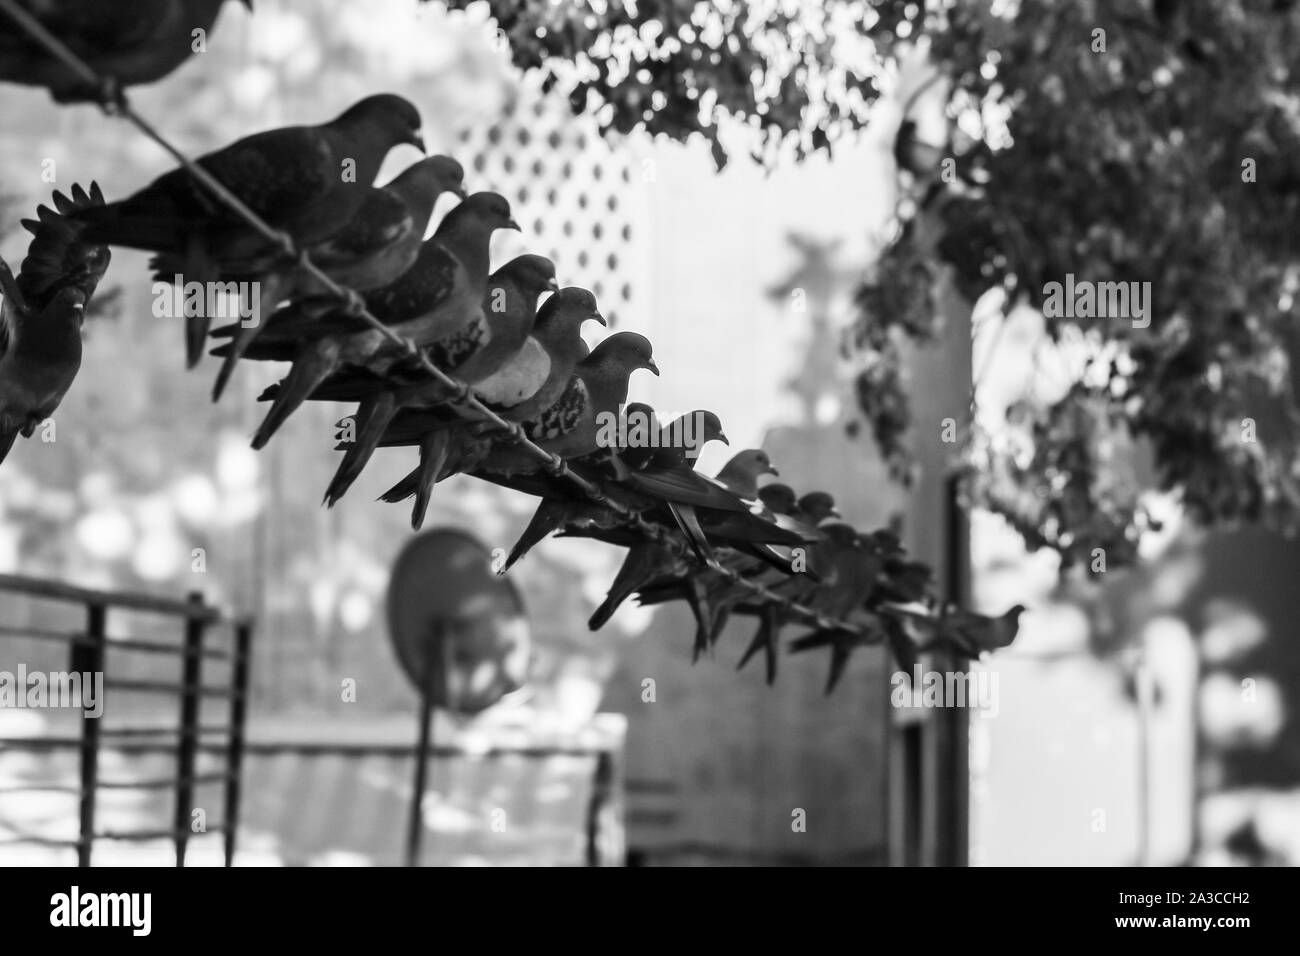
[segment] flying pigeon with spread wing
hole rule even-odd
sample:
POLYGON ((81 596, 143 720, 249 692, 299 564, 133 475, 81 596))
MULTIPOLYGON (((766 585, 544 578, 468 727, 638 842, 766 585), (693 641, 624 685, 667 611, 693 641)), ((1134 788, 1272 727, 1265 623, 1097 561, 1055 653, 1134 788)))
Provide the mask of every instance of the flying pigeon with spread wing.
POLYGON ((22 225, 34 234, 19 275, 15 277, 7 263, 0 259, 0 413, 0 462, 6 457, 19 434, 29 438, 38 426, 54 413, 79 371, 82 351, 81 327, 85 308, 108 267, 111 258, 108 248, 86 243, 68 218, 69 214, 104 204, 99 188, 93 183, 89 193, 74 185, 71 199, 55 191, 53 208, 39 206, 36 220, 24 220, 22 225))

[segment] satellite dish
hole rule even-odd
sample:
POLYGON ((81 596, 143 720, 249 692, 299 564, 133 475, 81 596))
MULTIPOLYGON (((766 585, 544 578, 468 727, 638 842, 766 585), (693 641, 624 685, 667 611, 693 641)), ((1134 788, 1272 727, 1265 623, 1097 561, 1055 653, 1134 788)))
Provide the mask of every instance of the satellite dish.
POLYGON ((394 562, 388 592, 388 622, 391 641, 403 671, 427 705, 460 714, 478 714, 524 684, 531 655, 531 639, 522 601, 512 581, 493 572, 491 552, 471 534, 454 529, 435 529, 411 538, 394 562))

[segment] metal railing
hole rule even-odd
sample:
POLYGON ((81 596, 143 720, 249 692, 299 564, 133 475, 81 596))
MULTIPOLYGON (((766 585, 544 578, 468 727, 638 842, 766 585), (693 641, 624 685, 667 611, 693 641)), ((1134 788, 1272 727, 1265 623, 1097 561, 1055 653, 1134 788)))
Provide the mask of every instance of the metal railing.
POLYGON ((194 592, 184 601, 144 594, 91 590, 54 581, 0 574, 0 595, 15 595, 58 606, 79 606, 84 612, 84 629, 65 630, 14 624, 0 602, 0 642, 25 640, 59 642, 69 647, 69 673, 101 675, 106 698, 112 691, 176 697, 178 711, 175 726, 142 724, 106 728, 101 717, 82 712, 78 735, 0 736, 0 751, 78 751, 79 779, 75 787, 28 783, 4 786, 0 793, 37 792, 75 792, 79 794, 79 835, 74 841, 26 833, 0 837, 0 845, 33 844, 54 847, 76 847, 78 866, 90 866, 96 839, 139 841, 169 839, 174 843, 176 865, 183 867, 190 838, 195 788, 206 784, 223 784, 223 819, 197 832, 222 832, 225 865, 231 865, 235 850, 241 794, 241 767, 244 754, 252 626, 250 618, 229 619, 194 592), (171 827, 114 832, 96 827, 98 794, 105 790, 169 790, 175 791, 171 827), (170 776, 121 780, 100 779, 100 756, 105 747, 116 751, 175 754, 175 771, 170 776), (112 612, 137 611, 177 622, 180 629, 180 642, 108 635, 112 612), (178 672, 176 681, 118 676, 129 654, 170 658, 178 672), (201 702, 206 696, 228 700, 227 723, 215 726, 200 723, 201 702), (206 660, 226 661, 230 672, 227 684, 203 684, 203 665, 206 660), (224 756, 224 770, 214 773, 197 773, 198 753, 212 749, 224 756), (225 646, 213 646, 209 638, 213 632, 226 632, 225 646), (219 745, 203 740, 219 734, 225 737, 219 745))

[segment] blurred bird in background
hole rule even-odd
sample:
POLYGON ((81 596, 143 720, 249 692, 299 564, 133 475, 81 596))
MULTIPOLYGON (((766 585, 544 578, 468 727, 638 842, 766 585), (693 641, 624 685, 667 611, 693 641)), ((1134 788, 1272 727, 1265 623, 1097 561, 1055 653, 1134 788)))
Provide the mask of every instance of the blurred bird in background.
MULTIPOLYGON (((48 88, 55 101, 65 103, 94 100, 113 102, 123 87, 150 83, 165 77, 203 47, 226 0, 114 0, 110 4, 99 0, 17 0, 19 6, 55 37, 106 79, 106 86, 88 84, 82 76, 19 29, 7 29, 0 37, 0 81, 48 88)), ((241 0, 251 12, 253 0, 241 0)))

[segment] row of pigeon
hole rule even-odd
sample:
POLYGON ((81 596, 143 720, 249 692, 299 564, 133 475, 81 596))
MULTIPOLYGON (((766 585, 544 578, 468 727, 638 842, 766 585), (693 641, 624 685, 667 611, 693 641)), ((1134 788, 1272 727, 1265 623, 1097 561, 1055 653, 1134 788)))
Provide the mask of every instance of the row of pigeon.
POLYGON ((518 229, 507 200, 494 192, 465 193, 461 165, 443 155, 420 159, 384 186, 371 186, 390 151, 404 144, 423 148, 419 110, 401 96, 382 94, 363 99, 329 123, 261 131, 198 159, 198 167, 220 186, 215 191, 182 166, 123 200, 106 204, 97 186, 55 197, 27 226, 35 235, 18 277, 0 268, 4 297, 0 337, 0 461, 19 432, 27 435, 52 413, 80 366, 80 319, 115 245, 151 252, 156 280, 248 290, 250 320, 210 329, 207 309, 186 312, 186 362, 193 368, 210 338, 221 361, 212 395, 219 399, 241 360, 291 363, 286 376, 260 396, 270 406, 252 441, 260 450, 304 401, 357 402, 357 412, 340 422, 342 459, 324 497, 331 507, 344 495, 379 447, 416 446, 419 464, 382 499, 413 500, 412 526, 420 527, 436 482, 464 473, 541 498, 537 512, 508 558, 507 569, 550 533, 594 538, 627 548, 627 557, 589 625, 596 630, 633 594, 645 606, 683 599, 696 617, 695 656, 711 649, 731 615, 756 615, 759 627, 740 664, 763 652, 769 681, 775 677, 778 634, 787 625, 811 620, 812 630, 792 643, 794 651, 829 647, 833 688, 855 646, 885 642, 908 669, 920 651, 939 647, 970 658, 1014 640, 1021 607, 994 619, 939 605, 927 566, 909 559, 897 537, 886 531, 862 533, 843 520, 826 492, 802 494, 776 481, 776 470, 762 450, 742 450, 713 478, 693 468, 702 445, 726 439, 716 415, 703 409, 664 425, 649 406, 627 403, 630 376, 641 368, 658 375, 650 341, 634 331, 613 332, 589 350, 580 333, 587 320, 605 324, 591 291, 559 284, 553 261, 526 253, 490 272, 489 242, 496 229, 518 229), (462 197, 425 240, 435 204, 445 192, 462 197))

